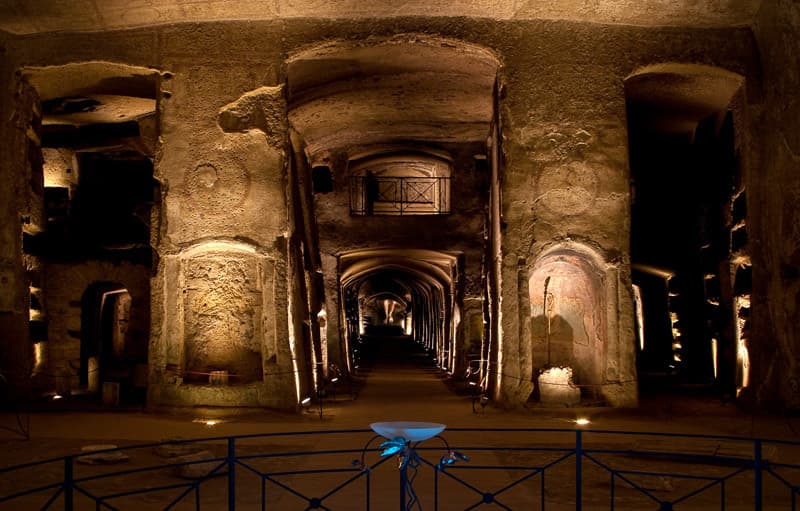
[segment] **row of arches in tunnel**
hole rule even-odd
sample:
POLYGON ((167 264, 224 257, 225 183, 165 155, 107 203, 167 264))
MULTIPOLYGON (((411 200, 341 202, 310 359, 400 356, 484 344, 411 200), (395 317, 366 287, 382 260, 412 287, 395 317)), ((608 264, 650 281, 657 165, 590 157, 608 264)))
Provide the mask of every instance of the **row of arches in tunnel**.
MULTIPOLYGON (((670 64, 643 69, 626 79, 631 178, 631 257, 635 304, 639 378, 655 382, 667 377, 702 383, 722 381, 727 388, 746 387, 751 274, 747 245, 747 211, 741 152, 740 115, 745 92, 742 77, 714 68, 670 64)), ((47 105, 46 116, 72 116, 70 129, 53 120, 43 128, 44 198, 51 196, 52 208, 38 230, 30 228, 27 250, 38 257, 53 258, 53 247, 65 240, 56 236, 65 218, 75 218, 80 232, 109 234, 103 239, 82 239, 105 257, 108 250, 126 249, 144 276, 152 270, 150 210, 161 198, 153 178, 152 154, 157 132, 154 121, 158 76, 150 69, 126 81, 110 79, 123 71, 113 64, 97 64, 108 68, 101 74, 109 87, 128 83, 128 95, 87 85, 60 92, 53 85, 62 75, 51 70, 33 73, 30 79, 47 105), (111 135, 86 128, 100 123, 96 106, 104 102, 124 105, 130 113, 111 135), (86 202, 82 217, 74 217, 69 201, 81 197, 106 197, 86 202), (106 190, 138 190, 142 193, 123 202, 106 190), (91 112, 69 98, 80 92, 93 104, 91 112), (71 159, 81 160, 82 183, 68 169, 71 159), (120 238, 122 218, 133 227, 120 238)), ((374 249, 353 247, 338 256, 339 331, 320 333, 325 343, 341 343, 347 355, 346 366, 357 364, 356 344, 360 337, 378 332, 409 335, 430 350, 441 368, 453 373, 477 359, 485 376, 499 360, 497 339, 493 339, 488 323, 499 321, 489 313, 480 315, 480 343, 467 344, 459 331, 464 306, 459 251, 396 248, 374 249)), ((607 378, 605 358, 609 343, 617 337, 604 314, 610 305, 602 250, 569 249, 552 252, 543 250, 528 269, 529 332, 534 372, 549 365, 573 366, 575 383, 589 387, 602 385, 607 378)), ((290 79, 291 124, 305 135, 303 152, 311 169, 331 142, 309 97, 323 97, 317 78, 302 78, 318 59, 296 59, 290 79)), ((478 58, 472 64, 475 88, 488 97, 470 103, 472 120, 481 130, 493 122, 495 67, 478 58)), ((417 160, 386 155, 377 173, 395 178, 399 167, 434 161, 440 171, 424 175, 457 179, 458 170, 448 160, 417 151, 417 160)), ((88 387, 92 352, 115 353, 114 344, 99 351, 106 341, 87 341, 81 344, 79 381, 88 387)), ((361 124, 367 110, 349 111, 345 132, 364 134, 358 145, 385 144, 361 124)), ((453 141, 432 127, 415 136, 430 146, 445 146, 453 141)), ((362 64, 385 56, 380 47, 353 50, 362 64)), ((357 211, 375 213, 374 197, 362 193, 357 211)), ((368 169, 356 159, 349 171, 362 178, 368 169)), ((435 213, 450 212, 453 200, 448 194, 435 213)), ((419 56, 408 66, 428 69, 430 62, 419 56)), ((259 380, 262 366, 256 363, 248 381, 259 380)), ((454 114, 443 109, 436 114, 452 123, 454 114)), ((485 303, 498 298, 489 290, 480 297, 485 303)), ((83 315, 82 322, 95 324, 99 316, 83 315)), ((378 110, 386 107, 378 96, 370 96, 378 110)), ((100 367, 113 367, 113 358, 100 362, 100 367)), ((411 111, 396 123, 408 124, 411 111)), ((179 370, 207 369, 189 364, 179 370)), ((465 100, 465 92, 450 91, 465 100)), ((401 44, 390 51, 403 53, 401 44)), ((481 377, 482 386, 493 380, 481 377)))
POLYGON ((371 249, 352 252, 340 257, 342 309, 346 329, 344 341, 347 347, 349 365, 354 367, 364 363, 380 342, 388 337, 406 336, 416 341, 428 351, 442 369, 454 370, 456 351, 455 332, 458 322, 458 314, 453 292, 459 271, 456 257, 452 254, 423 250, 371 249))
MULTIPOLYGON (((720 69, 697 65, 667 64, 646 67, 629 76, 625 83, 632 205, 630 222, 633 289, 609 301, 610 284, 602 268, 617 262, 605 260, 605 251, 579 244, 559 254, 541 251, 530 269, 529 292, 530 334, 533 374, 549 366, 571 366, 575 383, 584 388, 583 395, 595 396, 609 378, 608 344, 620 342, 619 326, 606 317, 608 308, 634 308, 637 370, 644 387, 658 388, 676 384, 713 385, 728 394, 747 386, 750 265, 746 243, 744 166, 740 158, 742 115, 746 92, 742 76, 720 69)), ((399 308, 407 318, 410 309, 408 289, 392 289, 394 285, 372 286, 393 278, 377 272, 363 289, 346 287, 352 297, 345 308, 350 338, 366 333, 368 325, 392 323, 390 310, 399 308)), ((482 348, 469 355, 479 361, 482 387, 502 377, 498 368, 497 339, 482 338, 482 348), (486 380, 485 374, 493 371, 500 377, 486 380)), ((459 345, 454 338, 461 304, 453 303, 442 346, 459 345)), ((425 299, 428 320, 438 321, 445 316, 425 299)), ((496 322, 498 318, 489 314, 482 323, 496 322)), ((456 368, 456 357, 442 366, 456 368)), ((491 289, 482 299, 492 301, 491 289)))

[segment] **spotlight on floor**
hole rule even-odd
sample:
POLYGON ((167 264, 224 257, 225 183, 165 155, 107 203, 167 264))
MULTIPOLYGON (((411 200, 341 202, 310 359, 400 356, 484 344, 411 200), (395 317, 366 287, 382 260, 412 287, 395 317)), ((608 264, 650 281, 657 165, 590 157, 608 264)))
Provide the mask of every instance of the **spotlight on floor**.
POLYGON ((194 423, 202 424, 207 427, 213 427, 222 423, 226 421, 224 421, 219 419, 201 418, 197 418, 192 421, 194 423))
POLYGON ((592 422, 587 418, 582 418, 584 417, 580 418, 579 418, 574 421, 576 425, 583 426, 590 424, 592 422))

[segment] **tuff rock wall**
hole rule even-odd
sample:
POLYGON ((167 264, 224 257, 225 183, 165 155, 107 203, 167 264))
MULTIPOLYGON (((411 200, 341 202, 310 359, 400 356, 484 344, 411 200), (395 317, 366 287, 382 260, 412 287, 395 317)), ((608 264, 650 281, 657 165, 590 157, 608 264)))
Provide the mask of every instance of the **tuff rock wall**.
MULTIPOLYGON (((524 402, 532 392, 535 362, 530 329, 530 291, 526 287, 538 257, 560 246, 591 260, 602 283, 596 303, 604 307, 603 375, 606 400, 619 406, 636 403, 629 259, 629 204, 624 79, 639 67, 658 62, 690 62, 722 67, 746 76, 749 102, 757 103, 758 63, 751 31, 746 28, 712 28, 644 27, 562 21, 532 21, 453 18, 401 17, 333 20, 298 19, 191 23, 91 33, 56 33, 6 38, 2 69, 3 111, 23 115, 27 104, 15 94, 15 70, 28 66, 88 61, 109 61, 157 69, 162 73, 159 103, 160 141, 155 160, 155 175, 161 184, 161 202, 152 240, 159 257, 151 283, 150 394, 151 404, 216 404, 291 406, 297 398, 295 383, 308 378, 296 361, 303 338, 300 289, 295 270, 298 260, 287 190, 287 136, 282 130, 284 63, 290 53, 325 40, 351 39, 369 44, 370 38, 419 33, 467 41, 491 49, 500 58, 498 112, 501 133, 502 255, 499 339, 498 396, 508 402, 524 402), (180 373, 190 368, 225 364, 186 362, 198 353, 212 361, 218 341, 247 353, 250 382, 236 389, 186 384, 180 373)), ((10 191, 21 186, 25 168, 24 131, 3 119, 3 185, 1 269, 9 280, 1 299, 11 307, 0 312, 5 350, 14 351, 25 341, 24 306, 26 285, 20 262, 19 202, 10 191)), ((755 212, 764 229, 773 232, 778 206, 755 212)), ((774 98, 798 82, 789 71, 775 82, 774 98)), ((794 290, 777 280, 769 289, 770 296, 781 300, 794 290)), ((776 64, 791 51, 782 43, 768 39, 776 64)), ((789 182, 788 167, 777 161, 767 167, 789 182)), ((782 124, 777 100, 769 118, 775 129, 782 124)), ((774 157, 793 162, 791 150, 778 149, 774 157)), ((779 323, 787 327, 798 313, 793 308, 779 323)), ((777 15, 763 14, 764 23, 784 24, 777 15)), ((778 249, 763 253, 764 259, 778 257, 778 249)), ((777 222, 791 231, 796 223, 777 222)))
POLYGON ((748 204, 753 208, 749 211, 753 232, 753 302, 764 306, 754 309, 754 330, 759 333, 757 340, 760 344, 753 360, 754 399, 757 404, 779 409, 800 410, 800 269, 800 131, 800 99, 797 93, 800 83, 800 65, 797 58, 797 42, 800 37, 800 6, 795 2, 780 0, 773 2, 764 2, 755 27, 764 73, 764 110, 758 117, 758 172, 750 175, 748 182, 754 197, 748 204))

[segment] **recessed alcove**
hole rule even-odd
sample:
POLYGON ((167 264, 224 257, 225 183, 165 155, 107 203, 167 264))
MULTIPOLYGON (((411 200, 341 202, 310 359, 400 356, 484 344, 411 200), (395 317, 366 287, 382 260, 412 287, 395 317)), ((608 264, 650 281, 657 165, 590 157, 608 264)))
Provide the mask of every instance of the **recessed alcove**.
POLYGON ((183 316, 183 383, 218 384, 224 381, 230 384, 246 384, 262 380, 262 335, 263 286, 259 258, 245 248, 212 244, 206 248, 190 254, 183 261, 181 272, 184 288, 182 304, 183 316))
POLYGON ((566 248, 552 251, 537 259, 531 271, 528 286, 530 302, 530 325, 534 374, 552 368, 571 368, 574 383, 582 386, 584 398, 598 399, 603 381, 606 346, 608 342, 605 318, 607 303, 602 273, 591 259, 579 251, 566 248))

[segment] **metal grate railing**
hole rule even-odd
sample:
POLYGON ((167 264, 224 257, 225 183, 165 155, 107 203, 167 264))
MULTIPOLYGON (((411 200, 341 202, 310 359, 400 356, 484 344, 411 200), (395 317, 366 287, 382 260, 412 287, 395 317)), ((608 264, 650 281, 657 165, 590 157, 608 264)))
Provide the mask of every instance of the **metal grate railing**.
POLYGON ((418 462, 401 470, 371 444, 369 430, 345 430, 218 437, 129 446, 91 454, 124 452, 129 459, 127 467, 80 464, 82 454, 0 468, 0 510, 50 509, 77 510, 150 510, 322 509, 331 510, 410 509, 406 491, 410 480, 416 485, 413 509, 518 509, 542 511, 567 509, 652 510, 796 510, 800 486, 800 442, 721 436, 548 429, 453 429, 444 431, 449 442, 439 442, 436 438, 414 445, 418 462), (443 456, 456 450, 470 460, 452 465, 442 464, 443 456), (195 455, 162 459, 164 452, 183 452, 199 450, 195 455))
POLYGON ((350 181, 350 209, 351 215, 384 215, 393 216, 416 215, 441 215, 450 213, 450 177, 403 177, 371 176, 351 176, 350 181))

